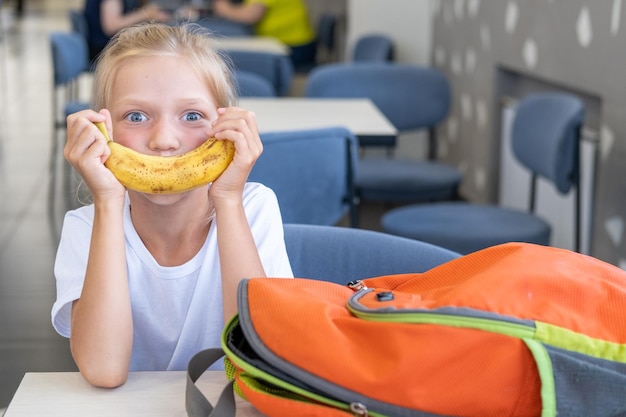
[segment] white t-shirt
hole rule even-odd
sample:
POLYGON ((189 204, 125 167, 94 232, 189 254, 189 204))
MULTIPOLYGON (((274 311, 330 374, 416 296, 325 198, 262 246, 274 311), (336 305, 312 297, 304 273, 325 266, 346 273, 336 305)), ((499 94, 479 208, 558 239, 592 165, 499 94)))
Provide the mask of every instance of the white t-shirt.
MULTIPOLYGON (((189 359, 200 350, 211 347, 219 347, 223 323, 221 281, 215 221, 211 224, 206 241, 197 254, 182 266, 164 267, 158 264, 141 241, 131 221, 128 197, 124 210, 124 228, 126 240, 126 252, 134 334, 130 371, 160 370, 185 370, 189 359)), ((57 332, 64 337, 69 337, 71 332, 71 306, 73 301, 80 298, 87 264, 94 213, 94 207, 90 205, 68 212, 65 217, 54 269, 57 286, 57 299, 52 308, 52 323, 57 332)), ((257 183, 247 183, 243 195, 243 204, 267 277, 293 277, 285 246, 280 212, 275 194, 269 188, 257 183)))

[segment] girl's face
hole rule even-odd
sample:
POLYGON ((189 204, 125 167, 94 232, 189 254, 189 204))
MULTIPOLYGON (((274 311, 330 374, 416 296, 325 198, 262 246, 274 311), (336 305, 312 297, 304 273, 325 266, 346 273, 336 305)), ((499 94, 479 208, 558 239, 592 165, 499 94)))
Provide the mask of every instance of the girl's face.
POLYGON ((207 133, 211 124, 218 116, 215 101, 205 82, 180 57, 164 56, 152 56, 128 60, 123 63, 115 75, 108 108, 111 113, 113 124, 113 139, 123 145, 145 154, 167 156, 181 154, 196 148, 207 139, 207 133))

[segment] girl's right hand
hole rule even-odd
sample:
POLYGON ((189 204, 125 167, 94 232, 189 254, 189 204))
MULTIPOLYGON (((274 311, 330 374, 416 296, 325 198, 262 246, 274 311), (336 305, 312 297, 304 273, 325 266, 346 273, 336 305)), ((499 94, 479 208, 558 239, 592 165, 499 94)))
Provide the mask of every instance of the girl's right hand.
POLYGON ((108 110, 103 110, 99 113, 92 110, 84 110, 67 116, 67 140, 64 150, 64 157, 82 177, 96 201, 102 198, 125 198, 125 188, 115 177, 109 169, 105 167, 104 163, 110 154, 110 149, 104 136, 96 126, 94 122, 104 122, 110 135, 111 129, 111 118, 108 110))

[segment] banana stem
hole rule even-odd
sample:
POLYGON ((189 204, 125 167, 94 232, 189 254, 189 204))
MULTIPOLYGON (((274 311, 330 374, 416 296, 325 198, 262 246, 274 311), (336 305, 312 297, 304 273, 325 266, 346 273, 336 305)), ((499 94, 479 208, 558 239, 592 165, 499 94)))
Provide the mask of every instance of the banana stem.
POLYGON ((101 131, 107 141, 108 142, 112 142, 112 140, 109 136, 104 122, 95 122, 96 127, 101 131))

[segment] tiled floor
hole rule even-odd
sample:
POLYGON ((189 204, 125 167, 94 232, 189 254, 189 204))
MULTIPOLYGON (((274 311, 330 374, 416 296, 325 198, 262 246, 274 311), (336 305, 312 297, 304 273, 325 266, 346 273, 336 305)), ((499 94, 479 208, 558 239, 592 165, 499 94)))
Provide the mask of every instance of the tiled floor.
MULTIPOLYGON (((67 8, 80 6, 83 0, 28 0, 22 19, 14 16, 12 1, 2 7, 0 32, 0 415, 11 399, 25 372, 36 371, 62 371, 75 370, 66 340, 55 333, 50 322, 50 309, 55 297, 54 279, 52 270, 57 240, 57 226, 51 227, 51 219, 58 225, 65 209, 59 192, 54 193, 54 214, 49 214, 48 189, 52 177, 49 163, 52 139, 52 78, 48 34, 54 30, 69 30, 67 8)), ((362 227, 375 228, 380 209, 370 208, 362 212, 362 227)))

